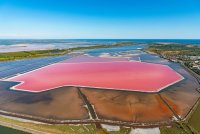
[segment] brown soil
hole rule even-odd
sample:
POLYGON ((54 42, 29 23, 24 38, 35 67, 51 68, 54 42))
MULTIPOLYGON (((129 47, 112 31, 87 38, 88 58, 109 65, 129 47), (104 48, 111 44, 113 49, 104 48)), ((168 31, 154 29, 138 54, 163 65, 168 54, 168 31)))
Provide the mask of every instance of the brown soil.
POLYGON ((161 93, 161 95, 163 98, 171 107, 180 117, 181 115, 181 118, 184 118, 188 113, 194 105, 200 96, 200 94, 196 91, 191 89, 187 89, 182 88, 178 89, 171 89, 167 91, 161 93))
POLYGON ((198 82, 197 81, 194 77, 181 67, 179 68, 175 68, 177 72, 178 72, 182 75, 183 75, 185 79, 182 81, 172 86, 167 88, 163 91, 160 93, 163 98, 171 107, 182 119, 185 117, 194 105, 200 96, 199 92, 196 90, 199 86, 198 82))
POLYGON ((140 123, 142 122, 146 123, 151 122, 170 121, 173 115, 172 113, 162 101, 158 95, 156 94, 151 94, 134 92, 120 91, 115 91, 99 89, 99 90, 95 89, 91 89, 81 88, 81 91, 87 96, 89 101, 94 105, 95 110, 97 114, 100 119, 104 119, 122 121, 128 121, 136 123, 140 123))

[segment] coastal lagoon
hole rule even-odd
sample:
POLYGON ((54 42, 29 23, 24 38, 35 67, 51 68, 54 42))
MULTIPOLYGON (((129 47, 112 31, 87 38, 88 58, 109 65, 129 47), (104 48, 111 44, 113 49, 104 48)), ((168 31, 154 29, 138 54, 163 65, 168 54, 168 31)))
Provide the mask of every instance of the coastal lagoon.
POLYGON ((118 57, 119 58, 129 58, 130 60, 167 65, 183 76, 185 79, 156 93, 145 93, 134 91, 124 91, 101 89, 94 89, 85 87, 80 88, 74 87, 60 87, 55 90, 50 90, 39 93, 34 93, 10 90, 10 88, 19 83, 0 81, 0 96, 2 96, 0 100, 1 105, 0 108, 5 114, 49 123, 64 123, 97 122, 101 121, 102 122, 122 125, 143 126, 169 124, 173 123, 176 120, 184 120, 195 104, 200 96, 196 89, 199 85, 196 79, 179 64, 161 58, 157 55, 145 53, 141 49, 146 47, 146 43, 137 43, 139 44, 127 46, 102 49, 94 49, 81 51, 75 54, 69 54, 61 56, 46 57, 2 62, 0 64, 0 75, 3 80, 10 77, 54 63, 61 62, 67 62, 69 59, 78 55, 87 55, 108 58, 118 57), (93 108, 89 109, 83 106, 88 104, 95 106, 93 108), (89 100, 84 101, 84 97, 89 100), (41 109, 39 111, 35 109, 41 109))
POLYGON ((121 42, 127 42, 146 43, 160 42, 161 43, 172 43, 191 44, 200 44, 200 40, 192 40, 170 39, 0 39, 0 52, 9 52, 24 51, 37 50, 56 49, 72 48, 80 46, 88 46, 100 44, 105 44, 110 45, 114 43, 121 42))

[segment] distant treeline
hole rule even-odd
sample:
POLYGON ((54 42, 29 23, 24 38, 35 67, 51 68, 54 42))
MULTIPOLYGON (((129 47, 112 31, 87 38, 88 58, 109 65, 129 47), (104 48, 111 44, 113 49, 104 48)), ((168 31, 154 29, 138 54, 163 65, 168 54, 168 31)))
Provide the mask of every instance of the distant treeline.
POLYGON ((196 68, 193 68, 194 60, 198 60, 196 59, 191 59, 190 56, 200 56, 200 45, 196 45, 180 44, 165 44, 155 43, 151 43, 147 49, 145 49, 149 52, 158 54, 165 58, 169 59, 170 60, 182 61, 184 64, 185 65, 195 72, 195 73, 200 75, 200 70, 196 68))
POLYGON ((200 54, 200 45, 195 45, 179 44, 164 44, 156 43, 153 43, 149 44, 149 46, 148 51, 163 55, 163 54, 166 55, 180 55, 195 56, 199 56, 200 54))

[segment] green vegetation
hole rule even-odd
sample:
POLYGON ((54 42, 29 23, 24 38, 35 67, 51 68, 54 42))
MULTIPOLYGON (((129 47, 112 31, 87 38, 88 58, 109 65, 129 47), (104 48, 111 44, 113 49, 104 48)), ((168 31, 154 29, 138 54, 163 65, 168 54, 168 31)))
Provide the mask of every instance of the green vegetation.
POLYGON ((192 72, 193 71, 196 73, 200 75, 200 69, 194 68, 192 68, 192 72))
POLYGON ((184 129, 179 126, 173 126, 171 127, 162 127, 160 128, 161 134, 188 134, 183 130, 184 129))
POLYGON ((92 124, 86 125, 55 125, 43 124, 39 124, 27 122, 23 122, 16 120, 11 119, 0 116, 0 121, 7 123, 12 124, 26 128, 28 128, 39 131, 44 132, 51 134, 89 134, 87 133, 91 134, 95 134, 97 131, 96 127, 94 127, 96 126, 92 124))
POLYGON ((161 134, 194 134, 194 133, 190 128, 187 123, 186 124, 183 120, 183 122, 178 122, 176 123, 172 126, 170 126, 160 127, 161 134))
MULTIPOLYGON (((17 120, 11 119, 4 117, 0 116, 0 121, 3 122, 11 124, 16 124, 14 125, 20 126, 25 128, 29 128, 35 130, 48 133, 51 134, 128 134, 130 132, 130 128, 126 128, 122 127, 121 126, 120 131, 116 132, 107 132, 106 130, 102 129, 97 129, 94 124, 88 124, 78 125, 74 124, 70 125, 55 125, 43 124, 39 124, 27 122, 22 122, 17 120)), ((15 133, 18 134, 27 134, 25 133, 15 133)), ((0 132, 2 132, 1 130, 0 128, 0 132)), ((13 133, 8 133, 10 134, 12 134, 13 133)), ((7 133, 3 133, 6 134, 8 134, 7 133)))
POLYGON ((170 56, 170 55, 177 56, 185 56, 183 55, 192 56, 199 56, 200 54, 200 46, 198 45, 194 45, 178 44, 165 44, 155 43, 151 43, 149 46, 148 51, 156 53, 161 55, 170 56))
POLYGON ((160 128, 161 134, 172 134, 170 133, 175 134, 199 134, 200 132, 200 127, 199 123, 200 119, 200 104, 199 102, 196 108, 194 108, 194 109, 190 116, 187 117, 186 120, 176 123, 174 126, 170 127, 162 127, 160 128))
POLYGON ((17 130, 14 129, 1 126, 0 127, 0 133, 5 134, 28 134, 28 133, 17 130))
POLYGON ((189 68, 194 72, 200 75, 200 69, 196 66, 200 66, 200 45, 195 45, 177 44, 169 44, 151 43, 147 49, 145 50, 148 52, 158 54, 162 57, 163 57, 170 60, 182 63, 189 68))
POLYGON ((58 49, 44 50, 28 51, 13 52, 1 53, 0 54, 0 61, 17 60, 19 59, 34 58, 48 56, 57 56, 67 54, 71 52, 75 52, 77 51, 90 49, 105 48, 117 47, 124 46, 132 45, 135 43, 131 42, 122 42, 120 43, 115 43, 111 45, 100 44, 91 46, 87 46, 79 47, 64 49, 58 49))
POLYGON ((55 49, 51 50, 46 50, 30 51, 26 51, 16 52, 0 53, 0 61, 15 60, 19 59, 32 58, 47 56, 55 56, 62 55, 67 53, 67 50, 64 50, 55 49))
POLYGON ((194 132, 199 133, 200 133, 200 102, 197 107, 193 113, 192 114, 189 120, 188 119, 188 124, 189 126, 194 132))

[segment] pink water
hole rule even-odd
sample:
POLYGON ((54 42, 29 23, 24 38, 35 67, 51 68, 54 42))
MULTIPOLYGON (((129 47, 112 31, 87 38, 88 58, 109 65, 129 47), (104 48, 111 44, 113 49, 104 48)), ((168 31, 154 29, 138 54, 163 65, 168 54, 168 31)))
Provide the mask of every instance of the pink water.
POLYGON ((147 92, 155 92, 161 89, 182 79, 182 77, 173 70, 167 66, 156 64, 147 63, 141 62, 118 61, 116 62, 96 62, 86 63, 82 62, 78 63, 56 63, 28 73, 8 79, 8 81, 17 81, 22 83, 14 87, 15 90, 24 90, 32 92, 38 92, 47 90, 52 89, 63 86, 70 86, 89 87, 110 89, 138 91, 147 92))

